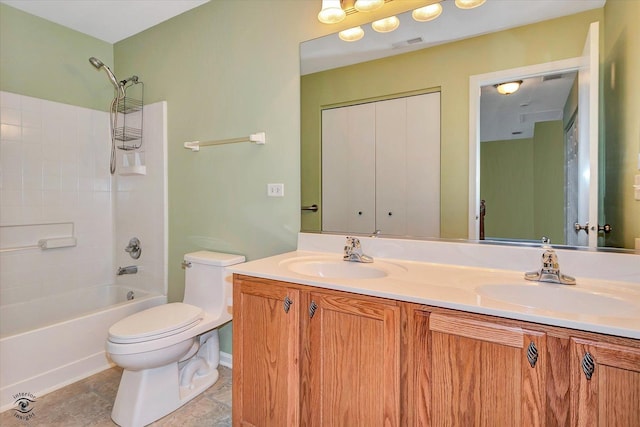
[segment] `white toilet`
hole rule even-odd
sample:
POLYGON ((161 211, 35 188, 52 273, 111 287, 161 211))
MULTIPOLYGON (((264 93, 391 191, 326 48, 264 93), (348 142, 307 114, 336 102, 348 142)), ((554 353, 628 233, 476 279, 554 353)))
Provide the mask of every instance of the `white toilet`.
POLYGON ((225 267, 244 262, 243 256, 205 251, 186 254, 184 258, 185 276, 185 290, 183 302, 166 304, 136 313, 121 320, 110 327, 106 350, 113 362, 124 369, 112 412, 112 420, 122 427, 144 426, 172 412, 214 384, 218 380, 219 344, 217 328, 232 319, 231 308, 232 291, 231 274, 225 272, 225 267))

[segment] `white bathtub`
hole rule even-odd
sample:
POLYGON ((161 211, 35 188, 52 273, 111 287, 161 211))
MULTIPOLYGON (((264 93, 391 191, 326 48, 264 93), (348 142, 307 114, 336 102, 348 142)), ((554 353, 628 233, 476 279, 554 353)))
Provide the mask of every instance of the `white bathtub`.
POLYGON ((139 290, 116 286, 103 286, 35 300, 25 303, 0 306, 0 385, 0 412, 12 408, 17 393, 31 393, 37 397, 113 366, 107 358, 104 350, 109 326, 120 319, 141 310, 166 303, 166 296, 147 293, 139 290), (129 291, 134 291, 134 299, 126 300, 129 291))

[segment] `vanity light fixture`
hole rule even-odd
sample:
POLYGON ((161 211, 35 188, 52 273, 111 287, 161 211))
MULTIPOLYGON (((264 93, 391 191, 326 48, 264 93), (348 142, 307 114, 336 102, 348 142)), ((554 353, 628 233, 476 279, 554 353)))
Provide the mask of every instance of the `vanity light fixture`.
POLYGON ((517 91, 520 87, 523 82, 522 80, 517 80, 519 81, 506 82, 494 85, 499 93, 503 95, 509 95, 517 91))
POLYGON ((351 42, 359 40, 363 38, 364 34, 364 30, 359 26, 351 28, 342 31, 338 33, 340 39, 344 41, 351 42))
POLYGON ((398 28, 399 24, 400 24, 399 19, 395 16, 392 16, 375 21, 371 25, 374 30, 380 33, 385 33, 393 31, 398 28))
POLYGON ((356 0, 354 4, 355 9, 360 12, 370 12, 376 10, 380 8, 385 5, 385 0, 356 0))
POLYGON ((318 14, 318 20, 323 23, 330 24, 338 23, 345 19, 347 13, 342 9, 340 0, 322 0, 322 6, 321 10, 318 14))
POLYGON ((486 2, 486 0, 455 0, 455 4, 458 8, 463 9, 472 9, 480 6, 486 2))
POLYGON ((435 3, 413 10, 412 15, 413 19, 419 22, 427 22, 436 19, 442 12, 442 7, 440 3, 435 3))

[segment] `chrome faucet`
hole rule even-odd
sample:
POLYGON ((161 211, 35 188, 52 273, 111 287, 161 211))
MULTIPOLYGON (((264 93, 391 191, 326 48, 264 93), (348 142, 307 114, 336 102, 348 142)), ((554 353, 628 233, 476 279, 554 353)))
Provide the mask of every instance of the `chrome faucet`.
POLYGON ((138 267, 134 265, 135 266, 120 267, 118 268, 117 275, 134 274, 136 274, 138 271, 138 267))
POLYGON ((542 256, 542 268, 539 270, 525 273, 525 279, 527 280, 562 284, 569 285, 575 285, 576 281, 574 277, 568 276, 561 273, 560 270, 557 255, 555 251, 551 249, 546 249, 542 256))
POLYGON ((363 253, 361 245, 359 239, 354 237, 346 237, 346 243, 344 247, 344 251, 343 260, 345 261, 367 263, 373 263, 373 258, 363 253))

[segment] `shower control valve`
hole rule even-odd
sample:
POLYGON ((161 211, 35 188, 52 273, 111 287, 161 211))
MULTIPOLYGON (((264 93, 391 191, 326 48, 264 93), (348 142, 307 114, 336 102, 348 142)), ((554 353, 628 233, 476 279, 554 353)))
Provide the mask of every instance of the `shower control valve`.
POLYGON ((131 238, 128 245, 125 249, 126 252, 134 259, 139 259, 141 255, 141 251, 140 242, 138 238, 136 237, 132 237, 134 238, 131 238))

